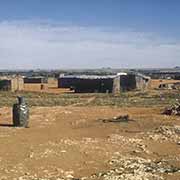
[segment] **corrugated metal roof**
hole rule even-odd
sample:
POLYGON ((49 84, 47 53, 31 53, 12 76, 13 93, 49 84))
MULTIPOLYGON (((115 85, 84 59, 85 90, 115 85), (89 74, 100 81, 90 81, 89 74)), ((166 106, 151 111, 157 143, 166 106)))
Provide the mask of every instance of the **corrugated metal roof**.
MULTIPOLYGON (((112 79, 118 76, 130 75, 132 73, 126 73, 120 72, 122 73, 118 73, 117 75, 106 75, 102 76, 96 75, 62 75, 58 78, 70 78, 85 79, 105 79, 112 78, 112 79)), ((144 75, 139 73, 137 73, 133 75, 138 76, 146 79, 150 79, 150 77, 144 75)))
POLYGON ((104 79, 113 78, 117 76, 115 75, 111 75, 103 76, 89 75, 69 75, 65 76, 61 76, 60 78, 71 78, 86 79, 104 79))

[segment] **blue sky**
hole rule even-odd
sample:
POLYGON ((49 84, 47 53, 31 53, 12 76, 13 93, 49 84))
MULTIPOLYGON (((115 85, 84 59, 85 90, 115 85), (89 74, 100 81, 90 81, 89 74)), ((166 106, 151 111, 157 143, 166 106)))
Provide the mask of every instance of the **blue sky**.
POLYGON ((176 0, 111 0, 12 0, 0 0, 0 62, 2 68, 88 68, 109 67, 118 68, 155 67, 172 67, 180 64, 180 23, 179 19, 180 15, 180 1, 176 0))

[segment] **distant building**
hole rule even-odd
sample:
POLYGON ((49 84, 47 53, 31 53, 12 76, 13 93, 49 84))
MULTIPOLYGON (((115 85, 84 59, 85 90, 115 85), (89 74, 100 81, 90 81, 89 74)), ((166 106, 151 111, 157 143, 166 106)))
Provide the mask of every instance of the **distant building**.
POLYGON ((88 76, 87 75, 75 76, 63 76, 59 77, 58 82, 58 87, 61 88, 68 88, 72 89, 76 92, 83 93, 91 93, 96 92, 103 93, 107 92, 112 93, 113 89, 113 83, 116 82, 116 87, 118 87, 117 84, 117 78, 115 77, 119 76, 119 83, 120 85, 118 89, 120 89, 120 91, 128 91, 137 89, 138 90, 146 90, 149 84, 149 82, 150 78, 142 75, 140 74, 132 74, 122 73, 118 73, 118 75, 104 76, 96 76, 92 75, 88 76), (116 81, 113 80, 116 78, 116 81))
POLYGON ((48 89, 48 78, 42 77, 25 77, 24 80, 24 90, 29 91, 37 91, 44 90, 48 89))
POLYGON ((14 91, 12 92, 17 91, 22 91, 24 89, 24 85, 23 78, 19 76, 15 76, 17 77, 1 77, 0 80, 0 90, 3 91, 14 91))
POLYGON ((3 91, 10 91, 11 89, 11 80, 3 79, 5 80, 1 79, 0 82, 0 90, 3 91))
POLYGON ((81 93, 85 92, 84 93, 102 92, 103 93, 108 92, 112 92, 113 82, 113 78, 110 76, 90 76, 83 75, 79 76, 68 76, 60 77, 58 80, 58 87, 61 88, 69 88, 74 89, 75 92, 81 93))
POLYGON ((42 77, 25 77, 24 79, 24 83, 27 84, 37 84, 44 83, 48 83, 48 78, 42 77))
POLYGON ((70 89, 75 87, 77 80, 78 82, 79 76, 62 76, 64 77, 59 77, 58 80, 58 88, 70 88, 70 89))

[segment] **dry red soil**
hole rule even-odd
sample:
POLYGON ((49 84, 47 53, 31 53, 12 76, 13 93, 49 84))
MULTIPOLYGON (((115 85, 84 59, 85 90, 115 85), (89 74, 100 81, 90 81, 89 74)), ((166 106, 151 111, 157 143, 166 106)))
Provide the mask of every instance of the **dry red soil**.
POLYGON ((163 179, 176 180, 180 179, 180 123, 180 118, 173 116, 166 116, 161 114, 161 109, 145 108, 86 107, 33 107, 30 111, 30 128, 17 128, 11 127, 12 122, 11 112, 11 108, 0 108, 0 179, 17 180, 49 180, 72 179, 91 179, 118 180, 125 179, 140 180, 163 179), (105 123, 101 120, 119 116, 128 114, 131 120, 127 122, 109 122, 105 123))

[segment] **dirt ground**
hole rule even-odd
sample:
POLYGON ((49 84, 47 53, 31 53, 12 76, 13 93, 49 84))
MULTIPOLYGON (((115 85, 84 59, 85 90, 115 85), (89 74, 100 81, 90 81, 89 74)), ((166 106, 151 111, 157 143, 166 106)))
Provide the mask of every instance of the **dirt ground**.
POLYGON ((162 109, 156 108, 140 108, 131 107, 124 108, 96 106, 92 107, 76 107, 70 106, 62 107, 59 106, 55 107, 32 107, 30 110, 30 128, 16 128, 12 127, 11 114, 11 108, 7 107, 0 108, 0 180, 61 180, 65 179, 84 180, 96 179, 105 180, 159 180, 163 179, 176 180, 180 179, 180 117, 170 116, 166 116, 161 114, 162 109), (114 122, 108 122, 108 120, 126 114, 130 117, 130 121, 114 122))

